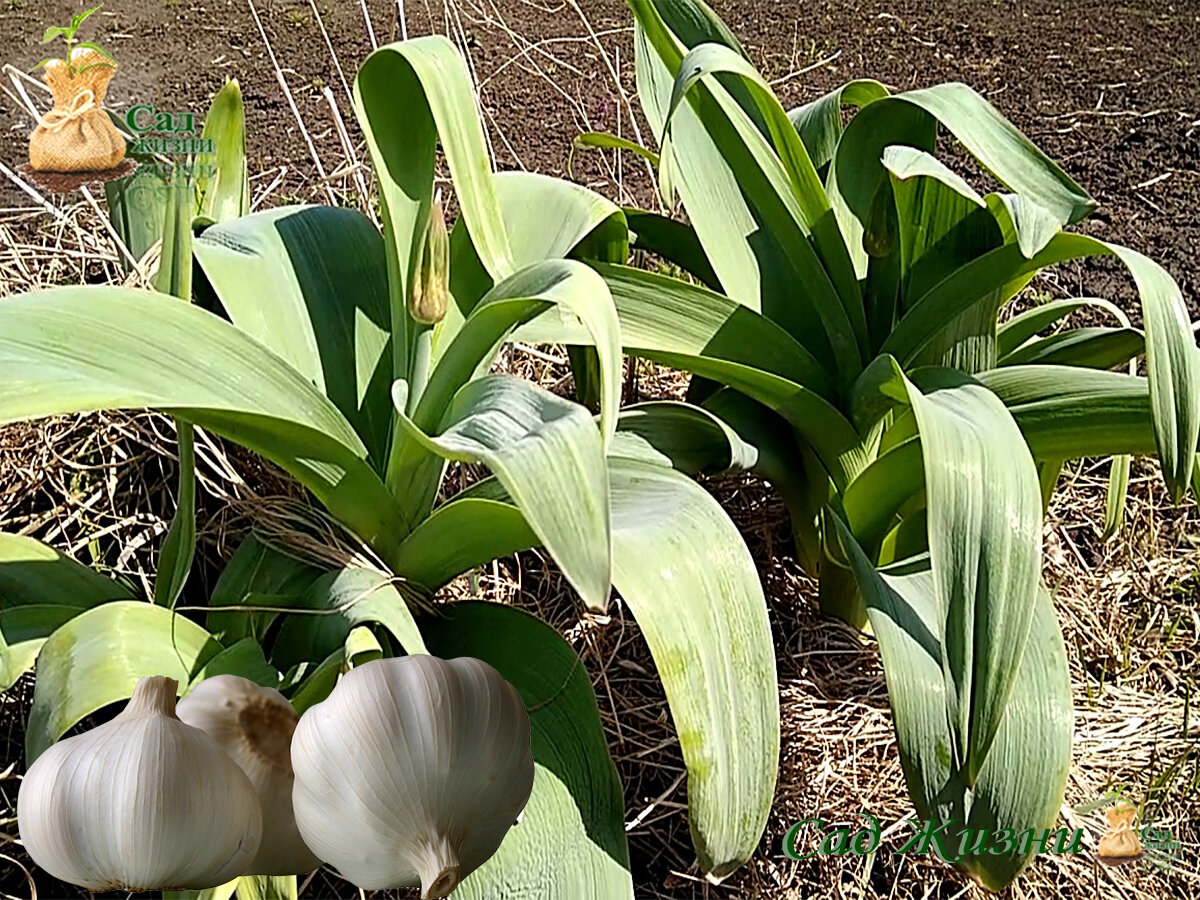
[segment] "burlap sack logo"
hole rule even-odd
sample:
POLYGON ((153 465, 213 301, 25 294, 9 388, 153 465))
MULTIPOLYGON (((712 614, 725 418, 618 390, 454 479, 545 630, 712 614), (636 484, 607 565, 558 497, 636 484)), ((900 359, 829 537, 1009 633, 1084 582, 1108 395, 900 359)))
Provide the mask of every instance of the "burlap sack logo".
POLYGON ((41 42, 47 44, 62 36, 67 43, 66 59, 50 58, 34 68, 45 68, 43 78, 53 94, 53 108, 41 118, 30 138, 29 165, 37 180, 44 181, 46 174, 80 174, 79 183, 108 180, 128 173, 133 165, 123 165, 127 143, 103 107, 107 87, 119 68, 113 56, 92 41, 76 41, 77 33, 86 19, 102 7, 98 6, 73 17, 69 26, 47 28, 41 42))
POLYGON ((1137 832, 1132 826, 1137 814, 1137 807, 1129 801, 1119 801, 1103 811, 1108 823, 1108 828, 1099 841, 1096 854, 1101 862, 1111 865, 1119 865, 1137 861, 1146 855, 1137 832))

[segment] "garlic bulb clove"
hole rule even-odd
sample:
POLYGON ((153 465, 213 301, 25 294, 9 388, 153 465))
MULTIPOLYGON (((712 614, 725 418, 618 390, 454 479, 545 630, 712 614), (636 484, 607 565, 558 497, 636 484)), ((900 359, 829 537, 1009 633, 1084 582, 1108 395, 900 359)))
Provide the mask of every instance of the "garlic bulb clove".
POLYGON ((297 824, 308 845, 354 884, 367 890, 421 884, 423 897, 444 897, 494 853, 530 797, 534 776, 529 719, 519 693, 492 667, 472 657, 449 660, 422 655, 372 661, 347 672, 325 701, 307 710, 293 736, 292 760, 296 778, 293 799, 297 824))
POLYGON ((93 890, 203 889, 220 885, 241 874, 257 852, 262 832, 262 812, 249 779, 208 735, 181 722, 175 715, 177 681, 160 676, 141 679, 125 709, 108 723, 54 744, 34 762, 23 779, 18 796, 18 821, 21 838, 32 859, 54 877, 93 890))
POLYGON ((257 794, 263 813, 263 838, 257 854, 244 873, 256 875, 285 875, 306 873, 320 866, 321 862, 305 844, 296 826, 292 806, 293 775, 290 754, 291 739, 299 717, 287 699, 277 690, 260 686, 247 679, 231 675, 219 675, 204 680, 178 704, 177 713, 182 721, 205 732, 220 746, 247 775, 257 794))

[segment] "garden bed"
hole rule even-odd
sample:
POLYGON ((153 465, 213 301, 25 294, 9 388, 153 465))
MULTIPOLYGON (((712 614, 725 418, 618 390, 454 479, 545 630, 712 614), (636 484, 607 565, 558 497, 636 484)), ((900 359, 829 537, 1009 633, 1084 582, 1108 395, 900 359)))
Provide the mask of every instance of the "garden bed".
MULTIPOLYGON (((808 3, 799 19, 789 6, 750 1, 715 4, 788 108, 853 77, 877 77, 900 89, 959 79, 980 90, 1102 203, 1084 233, 1129 244, 1161 262, 1179 282, 1194 317, 1200 316, 1200 274, 1193 263, 1200 240, 1200 110, 1192 86, 1200 59, 1200 17, 1185 6, 1140 2, 1099 12, 1093 3, 808 3)), ((760 480, 745 476, 707 481, 748 540, 766 587, 778 660, 783 737, 779 785, 767 833, 751 863, 717 887, 699 877, 688 832, 683 764, 653 663, 636 625, 620 603, 606 616, 587 615, 547 557, 532 550, 447 587, 446 597, 482 596, 533 610, 565 634, 588 667, 626 796, 626 818, 637 897, 726 898, 833 896, 950 897, 977 892, 960 873, 932 859, 897 856, 791 862, 779 850, 790 824, 813 815, 848 824, 867 811, 892 824, 910 815, 876 645, 818 615, 814 585, 791 560, 791 534, 783 505, 760 480)), ((1084 461, 1067 467, 1046 524, 1045 580, 1055 595, 1075 692, 1076 738, 1066 804, 1084 804, 1115 782, 1135 784, 1187 847, 1200 839, 1195 717, 1185 711, 1197 685, 1196 508, 1170 508, 1155 463, 1136 464, 1125 531, 1114 543, 1101 541, 1107 466, 1084 461)), ((124 68, 111 97, 114 110, 136 101, 200 113, 225 76, 239 77, 246 99, 255 202, 362 202, 324 94, 328 87, 347 122, 352 118, 334 55, 349 79, 372 45, 358 4, 317 4, 259 3, 274 62, 243 3, 216 12, 184 0, 101 17, 98 38, 120 52, 124 68), (278 87, 276 63, 291 87, 302 126, 278 87)), ((409 3, 409 33, 447 32, 469 52, 499 166, 569 176, 607 195, 651 204, 649 181, 636 158, 570 150, 579 131, 646 129, 629 111, 633 93, 629 15, 620 3, 465 2, 449 7, 409 3)), ((90 541, 121 544, 124 575, 146 580, 173 508, 173 434, 163 417, 114 415, 13 427, 0 431, 0 528, 28 533, 86 559, 90 541)), ((5 180, 0 182, 0 207, 27 207, 0 217, 0 295, 54 284, 118 280, 118 258, 96 209, 84 201, 65 206, 57 223, 5 180)), ((280 523, 301 494, 276 470, 216 441, 200 445, 200 559, 189 591, 200 597, 250 522, 280 523)), ((1194 897, 1196 864, 1185 855, 1176 874, 1145 867, 1106 869, 1087 856, 1041 859, 1019 881, 1020 896, 1194 897)), ((1068 265, 1035 286, 1049 295, 1110 297, 1137 318, 1136 298, 1123 270, 1091 263, 1068 265)), ((26 69, 41 52, 27 37, 75 5, 13 2, 0 20, 0 35, 26 69)), ((28 679, 3 697, 1 771, 15 763, 1 787, 12 801, 30 692, 28 679)), ((556 390, 568 385, 566 361, 513 351, 502 365, 556 390)), ((27 125, 6 100, 0 110, 0 162, 21 161, 27 125)), ((630 400, 680 395, 683 379, 648 366, 630 400)), ((394 3, 368 3, 378 43, 396 38, 394 3)), ((325 870, 302 897, 348 896, 349 886, 325 870)), ((23 872, 13 868, 0 885, 11 896, 29 893, 23 872)), ((70 890, 37 873, 39 898, 70 890)), ((1095 842, 1099 825, 1068 812, 1095 842)), ((11 844, 0 852, 29 863, 11 844)))

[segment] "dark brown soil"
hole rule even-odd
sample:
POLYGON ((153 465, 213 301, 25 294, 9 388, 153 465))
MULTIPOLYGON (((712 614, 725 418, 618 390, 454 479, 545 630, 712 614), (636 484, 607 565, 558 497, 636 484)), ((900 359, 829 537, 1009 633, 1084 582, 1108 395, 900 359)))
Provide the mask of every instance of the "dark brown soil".
POLYGON ((98 185, 111 180, 129 175, 137 169, 138 164, 135 160, 126 158, 117 166, 108 170, 85 172, 67 172, 35 171, 28 162, 17 167, 17 172, 36 187, 54 194, 65 194, 74 192, 85 186, 98 185))
MULTIPOLYGON (((1100 211, 1083 226, 1091 234, 1129 244, 1167 265, 1198 316, 1200 278, 1193 260, 1200 234, 1200 7, 1191 2, 992 2, 909 0, 856 3, 819 0, 796 4, 751 0, 718 0, 715 5, 788 106, 799 104, 850 78, 870 76, 904 89, 954 79, 966 81, 986 95, 1100 201, 1100 211)), ((620 0, 587 0, 581 5, 604 57, 571 3, 542 4, 524 0, 462 0, 448 17, 439 0, 407 3, 409 34, 463 30, 484 95, 485 110, 499 165, 566 174, 572 138, 585 128, 631 130, 619 111, 609 65, 620 66, 623 88, 632 96, 630 16, 620 0)), ((137 0, 102 10, 84 27, 123 63, 109 91, 109 106, 120 113, 136 102, 201 114, 225 77, 240 78, 250 111, 248 124, 254 172, 288 171, 272 202, 327 198, 245 0, 137 0)), ((278 60, 328 172, 344 160, 321 89, 329 85, 348 120, 353 120, 342 82, 309 5, 301 0, 260 0, 258 7, 278 60)), ((66 0, 0 0, 0 42, 16 66, 27 69, 46 55, 36 38, 47 23, 64 20, 83 4, 66 0)), ((322 0, 317 7, 348 82, 372 46, 358 2, 322 0)), ((1064 267, 1062 287, 1135 303, 1125 275, 1113 264, 1064 267)), ((0 97, 0 161, 22 162, 30 122, 7 97, 0 97)), ((395 0, 371 0, 367 3, 379 43, 398 37, 395 0)), ((618 188, 596 160, 587 154, 576 156, 573 175, 615 195, 618 188)), ((622 187, 647 201, 645 175, 626 158, 622 187)), ((25 202, 11 185, 0 182, 0 205, 25 202)))
MULTIPOLYGON (((902 89, 961 79, 982 92, 1098 199, 1102 206, 1082 228, 1095 236, 1128 244, 1163 263, 1180 284, 1194 317, 1200 317, 1200 217, 1200 4, 1155 2, 900 0, 874 2, 711 0, 790 108, 854 77, 875 77, 902 89)), ((459 19, 438 0, 408 2, 410 35, 461 30, 471 54, 498 165, 569 176, 611 196, 649 202, 649 181, 628 155, 616 178, 596 154, 570 154, 572 137, 585 129, 631 131, 609 65, 619 70, 621 89, 633 96, 630 16, 620 0, 538 3, 527 0, 459 0, 459 19)), ((238 77, 248 105, 251 172, 259 189, 287 170, 268 203, 329 200, 303 136, 280 86, 246 0, 127 0, 111 4, 89 21, 87 36, 113 51, 123 66, 109 92, 108 106, 120 113, 136 102, 201 115, 225 77, 238 77)), ((274 50, 327 173, 345 161, 322 89, 330 87, 353 134, 353 117, 343 85, 307 0, 255 0, 274 50)), ((66 0, 0 0, 0 44, 15 66, 26 70, 46 55, 37 38, 46 25, 62 23, 85 4, 66 0)), ((723 891, 680 879, 678 856, 634 830, 631 847, 639 896, 724 897, 723 891)), ((372 46, 358 2, 318 0, 322 20, 348 80, 372 46)), ((1111 297, 1136 314, 1134 293, 1120 268, 1099 262, 1063 267, 1049 291, 1111 297)), ((31 121, 8 96, 0 95, 0 160, 11 168, 24 161, 31 121)), ((616 754, 632 801, 643 807, 671 783, 633 783, 631 755, 616 754)), ((395 0, 368 0, 378 42, 396 39, 395 0)), ((0 863, 0 889, 23 897, 28 888, 0 863)), ((0 179, 0 206, 27 206, 28 198, 0 179)), ((60 897, 66 889, 40 875, 38 897, 60 897)), ((350 179, 329 182, 338 194, 350 191, 350 179)))

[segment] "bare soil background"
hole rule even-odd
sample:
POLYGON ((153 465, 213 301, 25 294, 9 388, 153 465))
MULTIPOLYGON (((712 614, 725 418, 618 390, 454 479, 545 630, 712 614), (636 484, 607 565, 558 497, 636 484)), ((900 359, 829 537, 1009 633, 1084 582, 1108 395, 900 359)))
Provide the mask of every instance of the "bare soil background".
MULTIPOLYGON (((789 108, 855 77, 875 77, 901 89, 961 79, 982 92, 1101 202, 1083 231, 1132 246, 1163 263, 1180 284, 1194 317, 1200 317, 1200 220, 1200 4, 1188 2, 917 2, 715 0, 716 7, 789 108)), ((791 863, 778 850, 788 824, 812 814, 849 824, 864 807, 891 823, 909 813, 876 653, 856 636, 818 617, 811 587, 792 564, 785 512, 768 490, 750 478, 709 484, 741 527, 762 569, 776 633, 785 739, 776 808, 756 859, 718 888, 697 878, 687 830, 683 767, 651 661, 634 625, 617 606, 610 621, 581 616, 562 580, 533 553, 501 563, 483 582, 488 596, 533 608, 569 635, 591 671, 626 795, 631 853, 638 898, 961 897, 984 896, 944 864, 881 855, 865 864, 834 860, 791 863)), ((1193 704, 1200 628, 1196 596, 1182 581, 1195 571, 1196 509, 1167 509, 1155 466, 1138 465, 1125 540, 1114 546, 1098 541, 1106 468, 1086 461, 1069 468, 1047 524, 1046 580, 1057 592, 1077 692, 1076 761, 1067 802, 1080 804, 1117 779, 1157 790, 1152 799, 1188 846, 1187 867, 1194 876, 1200 789, 1193 704)), ((358 143, 346 87, 373 44, 358 0, 255 0, 263 28, 304 125, 294 115, 247 0, 117 0, 88 21, 86 36, 112 50, 121 64, 108 98, 117 113, 138 102, 201 115, 226 76, 240 79, 245 97, 256 203, 354 202, 354 170, 338 140, 326 87, 358 143)), ((583 130, 612 130, 653 143, 627 101, 634 97, 631 16, 614 0, 406 0, 408 34, 446 33, 468 51, 497 165, 567 176, 623 201, 654 204, 650 181, 636 158, 571 151, 572 139, 583 130)), ((141 529, 170 515, 171 439, 116 421, 86 422, 113 451, 103 471, 128 482, 129 509, 141 529), (155 490, 138 483, 147 459, 155 466, 155 490)), ((1036 862, 1011 896, 1200 897, 1196 881, 1147 868, 1108 870, 1086 859, 1036 862)), ((31 514, 32 502, 71 509, 71 475, 40 432, 0 429, 0 526, 31 514), (3 486, 35 457, 41 472, 35 492, 6 495, 3 486)), ((64 0, 0 0, 0 46, 7 62, 26 70, 48 54, 38 41, 44 26, 63 23, 86 4, 64 0)), ((1136 296, 1122 270, 1102 263, 1064 266, 1038 287, 1053 294, 1108 296, 1137 318, 1136 296)), ((50 221, 15 185, 0 177, 1 239, 24 240, 50 221)), ((10 96, 0 95, 0 161, 12 169, 25 160, 32 120, 10 96)), ((0 703, 0 772, 18 759, 28 680, 0 703)), ((202 491, 202 559, 217 561, 230 551, 219 497, 202 491)), ((395 0, 367 0, 376 44, 399 37, 395 0)), ((0 856, 0 891, 19 897, 31 894, 23 872, 0 856)), ((306 897, 354 897, 350 886, 325 872, 307 887, 306 897)), ((103 277, 104 267, 95 261, 60 268, 63 282, 103 277)), ((642 385, 649 396, 678 390, 679 379, 651 372, 642 385)), ((88 896, 34 873, 39 897, 88 896)), ((253 462, 235 455, 241 472, 251 478, 253 462)), ((18 847, 0 846, 27 867, 18 847)))

